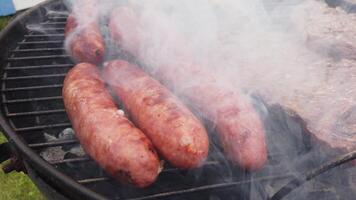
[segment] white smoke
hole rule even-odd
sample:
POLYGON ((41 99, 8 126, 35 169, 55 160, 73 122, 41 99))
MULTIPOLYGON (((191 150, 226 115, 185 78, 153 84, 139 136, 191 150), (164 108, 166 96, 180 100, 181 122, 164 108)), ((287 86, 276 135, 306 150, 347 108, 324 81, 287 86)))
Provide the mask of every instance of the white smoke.
MULTIPOLYGON (((258 93, 269 103, 279 103, 296 111, 307 123, 308 128, 313 131, 322 131, 323 124, 327 124, 329 130, 323 133, 322 137, 331 137, 329 124, 335 124, 339 117, 353 107, 356 100, 356 91, 353 86, 356 80, 356 73, 353 69, 356 56, 352 56, 354 51, 352 42, 356 36, 356 32, 353 27, 356 15, 348 14, 341 10, 327 7, 323 1, 317 0, 287 0, 283 1, 271 0, 178 0, 134 0, 124 1, 104 0, 100 6, 100 16, 105 19, 115 5, 124 5, 128 4, 137 12, 139 19, 141 45, 137 48, 141 61, 147 65, 147 70, 155 74, 158 67, 170 62, 181 63, 190 62, 202 68, 206 68, 213 72, 215 78, 226 87, 240 91, 246 91, 247 95, 258 93)), ((289 163, 284 163, 290 171, 297 174, 302 170, 296 168, 315 155, 315 151, 300 157, 290 157, 289 163)), ((269 153, 283 152, 290 147, 290 143, 277 143, 283 135, 271 132, 269 136, 272 144, 277 147, 269 153)), ((286 122, 285 132, 302 134, 303 130, 300 126, 286 122)), ((349 146, 356 147, 355 132, 350 137, 346 137, 349 146)), ((186 83, 186 87, 200 81, 198 75, 191 81, 186 83)), ((350 122, 346 131, 355 130, 355 122, 350 122)), ((101 30, 107 31, 107 22, 101 30)))

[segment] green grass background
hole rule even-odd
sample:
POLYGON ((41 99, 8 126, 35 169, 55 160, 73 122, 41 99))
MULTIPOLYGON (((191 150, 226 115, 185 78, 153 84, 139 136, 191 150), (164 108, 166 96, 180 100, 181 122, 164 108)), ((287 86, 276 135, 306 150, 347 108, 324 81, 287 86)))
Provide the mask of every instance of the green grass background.
POLYGON ((5 27, 8 21, 10 20, 11 16, 8 16, 4 17, 0 17, 0 30, 4 27, 5 27))
MULTIPOLYGON (((8 174, 4 174, 1 166, 7 162, 0 164, 0 200, 44 200, 44 198, 36 187, 31 181, 25 173, 12 172, 8 174)), ((0 17, 0 30, 3 29, 11 18, 12 17, 0 17)), ((0 132, 0 144, 6 142, 5 136, 0 132)))

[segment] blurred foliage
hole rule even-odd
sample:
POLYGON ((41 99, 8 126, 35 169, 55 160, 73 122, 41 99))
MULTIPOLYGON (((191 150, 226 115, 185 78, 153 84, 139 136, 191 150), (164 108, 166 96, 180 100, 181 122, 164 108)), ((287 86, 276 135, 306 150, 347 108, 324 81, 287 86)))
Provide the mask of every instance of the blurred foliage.
POLYGON ((11 18, 13 16, 7 16, 3 17, 0 17, 0 30, 3 29, 11 18))

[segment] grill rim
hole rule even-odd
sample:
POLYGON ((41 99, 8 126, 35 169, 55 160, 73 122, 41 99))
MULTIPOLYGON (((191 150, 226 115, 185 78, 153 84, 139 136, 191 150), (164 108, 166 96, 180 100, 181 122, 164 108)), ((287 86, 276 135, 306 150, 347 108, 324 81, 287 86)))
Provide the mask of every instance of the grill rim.
MULTIPOLYGON (((31 164, 35 168, 37 172, 41 173, 43 177, 48 178, 48 181, 55 186, 66 190, 75 196, 79 199, 107 199, 101 195, 78 183, 45 161, 26 144, 11 127, 4 114, 2 110, 0 110, 0 124, 3 132, 14 151, 15 154, 31 164)), ((0 44, 6 44, 1 46, 8 48, 6 40, 10 37, 11 32, 16 29, 16 27, 24 21, 26 21, 26 17, 30 16, 37 11, 38 11, 43 7, 57 1, 55 0, 47 0, 29 9, 18 15, 10 21, 8 25, 0 32, 0 44)), ((9 49, 5 50, 1 49, 1 52, 8 52, 9 49)), ((1 70, 5 70, 5 66, 1 66, 1 70)), ((1 60, 2 65, 4 64, 4 60, 1 60)), ((60 0, 56 2, 62 2, 62 0, 60 0)))
MULTIPOLYGON (((24 159, 25 163, 30 165, 40 174, 54 186, 71 195, 77 199, 107 199, 107 198, 81 184, 55 168, 51 163, 44 160, 31 148, 31 145, 27 144, 18 134, 19 130, 11 127, 11 123, 8 121, 9 117, 3 110, 0 110, 0 124, 3 132, 8 139, 10 144, 15 149, 18 156, 24 159)), ((21 25, 23 26, 23 22, 27 22, 26 17, 31 16, 35 12, 40 11, 43 7, 52 3, 63 3, 63 0, 46 0, 46 1, 22 13, 14 18, 0 33, 0 54, 9 52, 13 52, 13 50, 2 44, 13 43, 13 41, 8 42, 7 39, 11 37, 11 33, 21 25)), ((12 61, 6 59, 6 55, 4 59, 0 58, 0 63, 6 63, 6 61, 12 61)), ((11 88, 2 88, 2 92, 7 92, 11 91, 11 88)), ((148 197, 138 197, 132 199, 150 199, 149 195, 148 197)), ((4 64, 0 69, 4 71, 6 67, 4 64)), ((230 184, 241 184, 234 182, 230 184)), ((1 104, 5 104, 7 103, 2 101, 1 104)), ((26 34, 22 36, 26 38, 26 34)), ((25 57, 23 58, 27 59, 29 58, 25 57)), ((1 81, 5 81, 3 78, 1 81)))

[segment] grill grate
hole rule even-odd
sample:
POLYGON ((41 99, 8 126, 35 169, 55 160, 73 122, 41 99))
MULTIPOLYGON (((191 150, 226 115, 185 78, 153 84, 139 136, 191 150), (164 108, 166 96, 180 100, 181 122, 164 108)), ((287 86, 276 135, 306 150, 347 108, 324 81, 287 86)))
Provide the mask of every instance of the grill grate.
MULTIPOLYGON (((63 32, 67 15, 55 13, 48 13, 40 24, 41 26, 38 30, 32 29, 30 25, 21 42, 17 42, 17 47, 10 51, 10 55, 6 61, 2 81, 2 97, 3 109, 13 129, 27 142, 28 146, 41 155, 45 151, 64 151, 79 145, 76 138, 60 138, 61 131, 70 127, 70 123, 65 113, 61 95, 62 83, 67 71, 74 65, 64 50, 63 45, 64 36, 63 32), (48 139, 49 135, 53 139, 48 139)), ((95 191, 112 199, 139 199, 174 198, 180 195, 188 195, 193 199, 202 199, 204 194, 211 194, 224 188, 224 194, 231 199, 243 196, 239 188, 246 188, 251 183, 290 178, 291 174, 250 177, 250 174, 231 167, 226 161, 221 159, 220 152, 212 148, 210 158, 201 169, 186 171, 166 166, 156 183, 148 189, 136 189, 119 183, 111 179, 99 168, 95 162, 85 155, 78 156, 67 152, 62 159, 46 159, 54 167, 83 185, 95 191), (198 196, 193 195, 198 192, 198 196)), ((284 155, 269 155, 272 157, 284 155)))

